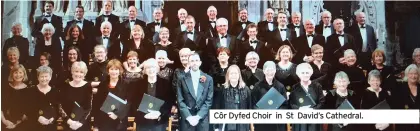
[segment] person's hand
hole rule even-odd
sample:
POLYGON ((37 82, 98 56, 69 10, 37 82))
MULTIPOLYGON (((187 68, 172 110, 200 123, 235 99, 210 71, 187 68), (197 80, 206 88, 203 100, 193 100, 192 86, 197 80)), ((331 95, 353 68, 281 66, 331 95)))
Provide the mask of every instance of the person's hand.
POLYGON ((194 116, 190 116, 186 118, 187 120, 190 124, 190 125, 195 126, 199 123, 198 122, 194 116))
POLYGON ((342 64, 346 64, 346 59, 344 57, 340 57, 342 58, 339 58, 339 63, 342 64))
POLYGON ((76 130, 80 128, 83 124, 77 121, 75 121, 73 125, 70 126, 71 129, 76 130))
POLYGON ((346 126, 348 125, 348 123, 344 123, 341 125, 346 126))
POLYGON ((176 114, 178 111, 176 107, 177 106, 172 106, 171 113, 176 114))
POLYGON ((116 114, 112 112, 108 112, 109 117, 114 120, 117 119, 117 115, 116 114))
POLYGON ((53 116, 52 118, 48 119, 49 124, 51 124, 54 120, 53 116))
POLYGON ((11 121, 7 120, 2 120, 3 124, 7 127, 5 128, 11 129, 15 128, 14 122, 13 124, 11 121))
POLYGON ((388 126, 389 128, 389 124, 387 123, 378 123, 376 124, 375 125, 376 129, 381 130, 385 130, 388 126))
POLYGON ((175 62, 167 58, 165 60, 166 65, 167 64, 173 64, 175 62))
POLYGON ((93 127, 93 131, 99 131, 97 127, 93 127))
POLYGON ((93 95, 94 93, 95 95, 98 91, 98 88, 92 88, 93 95))
POLYGON ((219 129, 217 128, 215 129, 213 130, 215 131, 219 131, 219 129))
POLYGON ((311 56, 305 56, 304 59, 305 62, 310 62, 314 61, 314 58, 311 56))
POLYGON ((149 110, 148 109, 149 113, 144 116, 146 119, 158 119, 161 114, 159 111, 149 110))
POLYGON ((38 121, 40 123, 43 125, 48 125, 50 123, 49 120, 42 116, 39 116, 38 121))
POLYGON ((311 109, 313 109, 309 107, 312 105, 306 105, 308 106, 303 106, 298 109, 302 110, 300 109, 306 110, 311 109))

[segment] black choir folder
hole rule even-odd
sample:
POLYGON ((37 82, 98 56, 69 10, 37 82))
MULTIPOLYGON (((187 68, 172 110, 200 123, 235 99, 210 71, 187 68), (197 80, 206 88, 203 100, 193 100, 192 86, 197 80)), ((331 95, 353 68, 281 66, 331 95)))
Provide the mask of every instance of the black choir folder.
POLYGON ((111 112, 115 113, 118 117, 119 118, 124 118, 127 114, 128 112, 127 101, 123 100, 110 92, 109 91, 108 95, 105 100, 100 110, 106 113, 111 112))
POLYGON ((149 110, 159 111, 161 107, 165 102, 162 100, 152 96, 144 93, 143 96, 142 100, 137 110, 142 112, 145 113, 149 113, 148 109, 149 110))
POLYGON ((57 117, 57 113, 58 113, 56 109, 57 108, 54 108, 51 104, 50 102, 50 105, 42 109, 40 109, 38 113, 39 113, 39 116, 42 116, 46 118, 47 119, 53 118, 57 117))
POLYGON ((345 99, 337 109, 344 109, 345 110, 346 109, 353 110, 354 108, 350 102, 349 103, 348 99, 345 99))
POLYGON ((386 100, 384 100, 382 101, 370 109, 390 109, 390 107, 386 100))
POLYGON ((80 121, 82 120, 85 113, 85 111, 75 100, 74 104, 75 104, 71 114, 70 115, 71 119, 75 121, 80 121))
POLYGON ((283 96, 283 95, 278 92, 277 89, 276 89, 272 87, 257 103, 256 106, 260 109, 277 109, 284 103, 286 99, 283 96))

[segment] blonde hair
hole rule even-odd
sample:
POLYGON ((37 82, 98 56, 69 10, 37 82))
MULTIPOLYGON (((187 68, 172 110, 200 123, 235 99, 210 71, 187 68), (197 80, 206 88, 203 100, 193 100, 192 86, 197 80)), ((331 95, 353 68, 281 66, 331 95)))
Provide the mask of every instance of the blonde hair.
POLYGON ((86 75, 88 71, 87 66, 83 61, 77 61, 73 63, 71 67, 71 72, 78 70, 82 71, 83 74, 86 75))
POLYGON ((246 85, 242 78, 241 72, 240 68, 236 65, 231 65, 228 69, 226 73, 225 79, 225 83, 223 84, 225 88, 229 88, 230 83, 229 79, 230 77, 229 73, 234 70, 238 71, 239 78, 238 81, 239 88, 244 88, 246 85))
POLYGON ((135 51, 129 51, 127 55, 127 59, 131 57, 135 57, 138 58, 138 53, 135 51))
POLYGON ((124 73, 124 69, 121 62, 120 61, 116 59, 113 59, 109 61, 106 67, 106 68, 108 72, 110 68, 115 68, 119 69, 120 75, 120 76, 124 73))
POLYGON ((166 32, 170 33, 169 29, 165 27, 161 27, 159 33, 160 34, 164 32, 166 32))
POLYGON ((145 35, 144 30, 140 25, 135 25, 131 28, 131 32, 129 33, 131 33, 130 37, 132 38, 133 32, 135 29, 139 30, 141 39, 144 39, 145 35))
POLYGON ((8 79, 9 82, 13 82, 14 81, 13 77, 13 73, 18 71, 22 71, 24 75, 23 77, 24 77, 22 81, 25 82, 29 79, 28 78, 26 70, 22 64, 18 64, 20 65, 13 67, 10 71, 8 79))
POLYGON ((143 74, 146 74, 147 76, 146 72, 146 68, 150 67, 150 66, 154 67, 153 66, 156 68, 156 72, 157 74, 160 70, 160 68, 156 59, 152 58, 151 58, 147 59, 147 60, 143 62, 143 66, 144 70, 143 69, 143 74))
POLYGON ((15 53, 15 54, 19 60, 20 56, 20 52, 18 48, 16 47, 11 47, 7 49, 7 56, 8 56, 13 53, 15 53))
POLYGON ((281 60, 280 53, 282 50, 286 48, 289 49, 290 55, 291 53, 289 60, 290 61, 291 61, 293 57, 293 53, 291 47, 288 45, 284 45, 280 47, 277 52, 276 56, 276 60, 280 60, 279 61, 281 60))
MULTIPOLYGON (((406 83, 408 80, 408 75, 411 70, 416 70, 417 74, 420 76, 420 72, 418 67, 416 67, 418 66, 414 64, 410 64, 405 70, 404 72, 405 74, 403 79, 406 83)), ((418 76, 419 79, 420 77, 419 78, 418 76)))
POLYGON ((320 45, 318 44, 316 44, 312 46, 311 49, 312 54, 313 53, 317 50, 321 49, 324 50, 324 48, 320 45))

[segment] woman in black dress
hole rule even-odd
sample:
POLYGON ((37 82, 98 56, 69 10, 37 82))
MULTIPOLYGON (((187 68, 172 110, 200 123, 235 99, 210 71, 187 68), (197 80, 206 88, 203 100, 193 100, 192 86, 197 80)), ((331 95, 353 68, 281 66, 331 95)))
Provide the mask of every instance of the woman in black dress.
POLYGON ((343 71, 348 75, 350 82, 349 89, 350 89, 356 92, 356 94, 362 95, 364 92, 367 83, 366 82, 365 75, 362 69, 358 66, 357 61, 357 57, 355 53, 352 49, 347 49, 344 53, 344 58, 339 62, 343 65, 337 68, 341 71, 343 71))
MULTIPOLYGON (((89 63, 89 58, 90 54, 92 51, 93 47, 91 47, 90 43, 86 43, 83 32, 79 26, 76 25, 78 24, 74 24, 72 25, 71 25, 66 35, 65 39, 64 44, 63 56, 67 56, 69 49, 69 48, 73 46, 78 48, 80 51, 81 55, 78 57, 82 58, 80 59, 86 63, 89 63)), ((63 57, 63 67, 67 67, 71 66, 71 63, 68 63, 68 59, 67 57, 63 57)))
POLYGON ((92 106, 92 87, 91 83, 84 80, 86 74, 88 70, 86 64, 83 62, 74 62, 71 68, 72 81, 65 83, 64 87, 61 88, 60 95, 60 102, 64 111, 63 113, 65 117, 62 118, 66 124, 62 123, 64 130, 90 131, 91 126, 90 125, 90 118, 92 106), (80 112, 76 111, 78 110, 83 110, 80 112))
POLYGON ((28 86, 25 83, 28 79, 25 68, 20 64, 19 66, 15 67, 10 71, 10 75, 2 77, 8 78, 9 83, 3 83, 1 90, 1 101, 2 99, 1 108, 2 113, 1 120, 2 124, 1 125, 1 130, 8 131, 21 131, 26 130, 27 126, 25 111, 26 107, 24 96, 28 86))
POLYGON ((143 63, 144 67, 144 76, 139 82, 135 88, 136 88, 134 92, 133 96, 135 96, 133 100, 133 106, 137 109, 142 101, 143 95, 146 94, 157 98, 165 102, 159 110, 151 110, 147 113, 137 111, 135 115, 135 121, 137 124, 137 131, 165 131, 167 126, 168 121, 171 114, 171 109, 175 102, 175 93, 170 89, 171 82, 165 79, 158 77, 157 73, 159 72, 159 65, 155 59, 152 58, 147 60, 143 63))
MULTIPOLYGON (((240 68, 236 65, 233 65, 228 68, 226 75, 225 83, 219 88, 222 88, 221 95, 221 99, 218 101, 213 104, 217 104, 220 109, 253 109, 251 94, 251 90, 247 87, 245 83, 242 79, 240 72, 240 68)), ((226 129, 222 131, 249 131, 250 129, 250 125, 248 124, 227 124, 225 125, 221 124, 217 124, 216 126, 215 124, 215 129, 220 129, 218 130, 224 129, 226 129)))
MULTIPOLYGON (((168 54, 168 58, 171 60, 175 60, 177 61, 176 64, 180 64, 179 60, 177 60, 178 56, 178 53, 176 53, 180 50, 176 50, 173 43, 170 41, 169 40, 170 34, 169 29, 165 27, 161 27, 159 34, 160 42, 154 44, 155 52, 153 53, 155 53, 160 50, 164 50, 168 54)), ((174 69, 175 67, 175 65, 169 65, 170 68, 174 69)), ((155 58, 157 57, 156 55, 155 58)))
MULTIPOLYGON (((48 52, 44 52, 40 54, 39 59, 39 64, 40 64, 39 66, 37 65, 36 67, 43 66, 49 66, 51 58, 51 56, 48 52)), ((35 68, 35 70, 29 69, 28 70, 28 74, 29 82, 27 82, 31 85, 37 85, 38 83, 37 76, 37 72, 35 68)), ((54 84, 56 80, 55 80, 57 75, 56 74, 54 71, 52 77, 50 81, 50 85, 53 85, 54 84)))
POLYGON ((297 65, 291 62, 293 56, 291 48, 289 45, 284 45, 279 48, 276 56, 276 60, 278 60, 276 72, 276 76, 275 78, 285 86, 287 91, 289 92, 293 90, 291 87, 295 84, 298 83, 298 79, 296 73, 296 67, 297 65))
POLYGON ((37 58, 39 58, 40 54, 44 52, 47 52, 52 55, 51 56, 50 67, 54 70, 52 71, 57 72, 61 70, 62 60, 61 54, 62 50, 61 43, 60 39, 57 37, 52 37, 55 31, 55 29, 53 25, 49 23, 45 23, 47 24, 44 24, 42 29, 41 31, 44 37, 36 39, 36 42, 34 56, 37 58))
MULTIPOLYGON (((359 109, 360 101, 360 99, 358 95, 353 91, 347 88, 350 83, 349 79, 347 75, 347 74, 342 71, 336 73, 334 80, 334 84, 336 88, 328 91, 326 96, 325 97, 325 103, 323 107, 325 109, 336 109, 347 99, 354 108, 355 109, 359 109)), ((352 124, 345 123, 341 124, 328 124, 328 131, 357 131, 361 130, 360 126, 355 124, 352 124)))
MULTIPOLYGON (((259 108, 255 106, 256 104, 272 87, 276 89, 282 94, 284 98, 287 98, 287 94, 284 85, 277 80, 275 79, 276 69, 276 64, 272 61, 268 61, 263 65, 263 69, 265 76, 265 78, 261 81, 255 84, 255 88, 252 91, 252 104, 255 108, 259 108)), ((288 129, 287 128, 286 124, 254 124, 255 131, 285 131, 288 129)), ((288 103, 286 100, 279 108, 280 109, 287 109, 289 108, 288 103)))
POLYGON ((259 60, 259 55, 255 52, 254 51, 250 51, 246 56, 245 65, 247 68, 242 70, 241 72, 243 80, 250 89, 252 90, 257 82, 264 80, 264 73, 262 69, 258 68, 257 68, 260 58, 259 60))
POLYGON ((128 61, 124 62, 125 71, 123 75, 124 80, 127 82, 132 83, 130 82, 135 82, 139 80, 142 74, 141 69, 139 66, 140 65, 137 52, 133 51, 129 51, 127 55, 127 60, 128 61))
MULTIPOLYGON (((325 102, 325 98, 322 89, 322 85, 316 82, 310 80, 311 75, 313 74, 313 70, 311 66, 307 63, 302 63, 297 66, 296 70, 296 74, 297 74, 301 82, 296 84, 292 87, 293 89, 289 97, 289 101, 291 109, 304 109, 302 110, 309 109, 318 109, 322 108, 322 107, 325 102), (307 96, 307 99, 304 99, 305 96, 307 96), (309 105, 305 103, 310 103, 309 105)), ((322 128, 321 124, 292 124, 292 131, 322 131, 322 128)))
MULTIPOLYGON (((129 84, 122 79, 121 76, 123 74, 124 70, 121 62, 116 59, 113 59, 108 62, 107 67, 109 77, 100 83, 98 87, 98 91, 93 100, 93 114, 95 119, 93 124, 95 131, 127 131, 128 121, 126 113, 124 118, 119 118, 115 113, 111 112, 104 112, 100 110, 101 107, 105 101, 106 98, 109 92, 120 98, 127 101, 127 104, 125 108, 129 108, 130 106, 129 91, 128 93, 129 84)), ((127 109, 121 109, 124 110, 129 110, 127 109)))
POLYGON ((394 68, 391 66, 384 65, 384 63, 386 59, 384 51, 379 49, 376 49, 372 54, 372 67, 367 71, 369 72, 372 70, 376 70, 380 71, 381 79, 381 87, 382 87, 387 90, 389 90, 392 88, 396 87, 396 78, 394 75, 394 68))
MULTIPOLYGON (((391 94, 395 94, 392 98, 394 102, 399 104, 395 104, 397 109, 420 109, 420 96, 419 98, 420 90, 417 88, 420 87, 419 80, 420 75, 419 68, 414 64, 410 64, 405 70, 405 75, 404 82, 400 83, 398 83, 397 87, 399 90, 391 94)), ((406 124, 402 125, 398 124, 396 126, 396 130, 399 131, 415 131, 420 130, 420 125, 418 124, 406 124)))
MULTIPOLYGON (((362 97, 361 102, 361 109, 370 109, 374 107, 376 105, 385 100, 389 105, 390 103, 390 91, 380 87, 384 85, 383 84, 381 85, 382 82, 381 77, 381 72, 377 70, 373 70, 369 72, 368 77, 368 84, 370 85, 365 91, 365 92, 362 97)), ((377 123, 379 124, 367 124, 363 125, 363 131, 391 131, 391 127, 389 127, 389 124, 381 124, 377 123)))
MULTIPOLYGON (((2 76, 9 76, 10 70, 20 65, 19 61, 20 57, 20 53, 18 48, 16 47, 12 47, 7 50, 7 60, 8 60, 7 64, 5 63, 1 66, 2 76)), ((7 77, 2 77, 1 80, 2 83, 8 83, 8 81, 7 77)))
POLYGON ((22 27, 21 23, 17 22, 14 22, 12 26, 12 32, 13 36, 12 37, 5 40, 2 51, 2 60, 3 64, 7 64, 7 50, 12 47, 16 47, 19 49, 20 53, 20 57, 19 62, 22 64, 26 64, 27 61, 29 56, 29 43, 28 39, 22 36, 22 27))
POLYGON ((59 112, 60 108, 59 101, 59 92, 56 88, 49 85, 51 78, 52 72, 53 72, 51 68, 47 66, 42 66, 37 69, 38 79, 38 85, 34 85, 33 87, 28 88, 25 96, 26 98, 27 109, 26 113, 28 118, 28 129, 35 131, 57 131, 57 120, 59 117, 59 112))
POLYGON ((135 51, 139 54, 138 58, 140 63, 141 63, 147 59, 149 58, 153 58, 154 52, 155 51, 154 48, 153 44, 150 40, 146 39, 144 39, 145 34, 144 31, 140 25, 134 25, 133 29, 132 27, 131 35, 132 33, 131 39, 128 40, 123 44, 124 46, 122 53, 122 57, 124 62, 127 58, 127 55, 129 51, 135 51))
POLYGON ((66 57, 67 57, 67 65, 65 66, 63 66, 63 70, 61 70, 58 73, 57 83, 54 84, 60 89, 67 83, 72 80, 71 69, 71 67, 74 62, 81 61, 81 55, 80 51, 77 47, 73 46, 71 46, 70 48, 69 46, 67 53, 68 51, 67 56, 63 56, 66 57))
POLYGON ((312 55, 314 59, 315 60, 309 63, 313 69, 313 75, 311 76, 311 80, 320 83, 325 91, 333 89, 332 86, 333 69, 332 65, 324 61, 323 60, 324 52, 324 48, 321 46, 317 44, 311 47, 312 55))
POLYGON ((168 55, 166 51, 164 50, 158 50, 155 55, 155 59, 156 59, 160 68, 160 71, 158 72, 158 76, 161 78, 171 81, 172 81, 173 75, 173 69, 168 67, 167 64, 170 64, 168 63, 172 62, 169 58, 168 60, 168 55))

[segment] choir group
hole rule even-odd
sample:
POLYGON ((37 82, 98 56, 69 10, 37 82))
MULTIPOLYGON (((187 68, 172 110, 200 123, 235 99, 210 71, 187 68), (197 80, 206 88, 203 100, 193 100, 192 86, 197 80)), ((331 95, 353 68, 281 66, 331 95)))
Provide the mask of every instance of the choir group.
MULTIPOLYGON (((374 28, 364 22, 366 18, 363 12, 356 13, 356 22, 349 27, 345 27, 344 21, 339 18, 332 20, 331 12, 325 11, 321 13, 322 20, 318 26, 313 20, 301 21, 301 13, 292 12, 289 23, 288 13, 279 12, 276 18, 272 9, 268 8, 265 12, 265 20, 256 24, 249 21, 246 8, 238 11, 240 21, 230 24, 226 18, 217 18, 217 10, 213 5, 207 9, 208 21, 198 21, 183 8, 178 10, 179 21, 168 23, 163 22, 162 8, 155 9, 153 13, 154 22, 146 23, 136 18, 138 10, 132 5, 128 10, 129 18, 120 23, 120 18, 112 13, 112 1, 103 2, 104 13, 97 17, 94 23, 85 19, 83 6, 76 6, 75 19, 67 22, 67 26, 63 28, 62 18, 53 14, 54 3, 46 0, 43 15, 35 18, 31 34, 35 39, 35 52, 33 57, 29 56, 29 43, 27 38, 21 37, 22 27, 18 22, 12 26, 13 36, 5 41, 2 56, 2 81, 1 92, 2 130, 19 131, 50 131, 57 130, 58 119, 63 121, 59 124, 66 130, 89 131, 125 131, 129 125, 127 117, 135 117, 136 131, 165 131, 171 116, 178 115, 179 131, 206 131, 210 130, 239 131, 286 131, 288 127, 284 124, 209 124, 209 109, 258 109, 257 102, 273 87, 287 100, 277 109, 336 109, 347 99, 355 109, 370 109, 384 100, 389 104, 391 109, 420 109, 419 85, 420 69, 420 47, 413 51, 413 63, 406 68, 402 77, 397 77, 398 72, 392 66, 384 64, 386 58, 383 50, 377 49, 377 40, 374 28), (126 114, 102 111, 102 107, 110 93, 126 102, 126 114), (164 101, 160 109, 141 112, 138 108, 146 94, 164 101), (302 106, 304 96, 308 96, 313 104, 302 106), (76 113, 75 109, 81 109, 81 113, 76 113)), ((291 124, 292 131, 369 131, 390 130, 401 131, 420 131, 420 125, 398 124, 345 124, 329 124, 327 129, 320 124, 291 124)))

